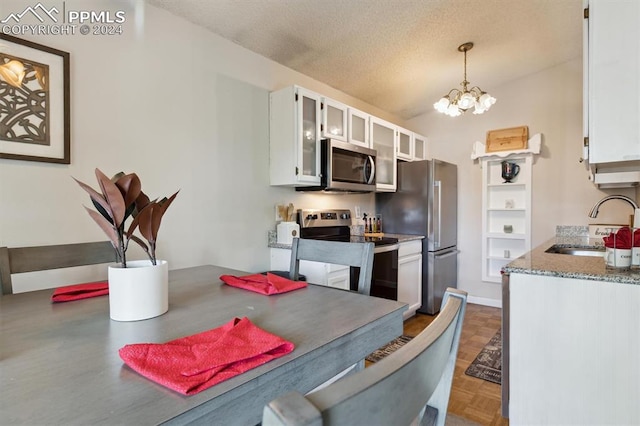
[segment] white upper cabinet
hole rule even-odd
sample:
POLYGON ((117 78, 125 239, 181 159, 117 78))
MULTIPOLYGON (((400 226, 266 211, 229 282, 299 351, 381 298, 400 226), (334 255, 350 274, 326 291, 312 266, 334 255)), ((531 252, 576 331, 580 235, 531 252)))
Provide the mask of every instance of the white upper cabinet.
POLYGON ((277 186, 307 186, 320 184, 320 150, 321 130, 321 96, 315 93, 296 86, 291 86, 270 94, 270 184, 277 186))
POLYGON ((588 20, 585 20, 585 52, 588 56, 587 67, 584 74, 585 84, 585 119, 585 137, 588 137, 588 160, 592 167, 607 163, 636 161, 640 159, 640 0, 588 0, 588 20))
POLYGON ((321 107, 322 113, 322 122, 321 129, 323 138, 329 138, 343 141, 347 141, 347 114, 348 106, 328 98, 323 98, 321 107))
POLYGON ((427 139, 423 136, 403 128, 397 127, 397 158, 408 161, 418 161, 427 159, 427 139))
POLYGON ((354 108, 348 107, 348 142, 357 145, 370 148, 371 144, 369 134, 369 125, 370 115, 354 108))
POLYGON ((413 156, 413 160, 417 161, 424 160, 428 159, 427 146, 427 138, 414 132, 414 144, 413 142, 414 149, 413 156))
POLYGON ((411 161, 413 160, 414 148, 414 135, 411 131, 401 128, 397 128, 397 135, 398 138, 397 143, 397 158, 400 159, 411 161))
POLYGON ((372 148, 377 151, 376 162, 376 188, 377 192, 392 192, 396 190, 396 162, 397 126, 391 123, 376 117, 370 116, 370 136, 372 143, 372 148))
POLYGON ((401 159, 409 161, 428 159, 427 142, 425 137, 354 108, 301 87, 293 85, 270 93, 270 185, 295 187, 318 186, 321 182, 321 139, 335 139, 376 150, 376 192, 390 192, 396 190, 396 159, 401 159))

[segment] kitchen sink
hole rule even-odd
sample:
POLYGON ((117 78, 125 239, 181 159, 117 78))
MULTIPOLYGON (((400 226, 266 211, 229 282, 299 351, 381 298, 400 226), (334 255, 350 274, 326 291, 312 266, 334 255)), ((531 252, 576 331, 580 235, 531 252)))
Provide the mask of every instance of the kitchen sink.
POLYGON ((600 257, 604 257, 605 251, 605 247, 580 247, 562 246, 558 246, 554 245, 545 251, 547 253, 565 254, 569 255, 584 256, 600 257))

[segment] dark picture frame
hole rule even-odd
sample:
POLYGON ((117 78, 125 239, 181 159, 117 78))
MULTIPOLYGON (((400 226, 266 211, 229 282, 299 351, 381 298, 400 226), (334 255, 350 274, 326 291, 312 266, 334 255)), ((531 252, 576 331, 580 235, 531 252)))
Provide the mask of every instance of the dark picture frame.
POLYGON ((0 159, 6 159, 66 164, 70 164, 70 53, 5 34, 0 33, 0 67, 5 65, 8 71, 0 70, 0 159), (13 60, 24 65, 24 83, 9 83, 12 71, 7 64, 13 60))

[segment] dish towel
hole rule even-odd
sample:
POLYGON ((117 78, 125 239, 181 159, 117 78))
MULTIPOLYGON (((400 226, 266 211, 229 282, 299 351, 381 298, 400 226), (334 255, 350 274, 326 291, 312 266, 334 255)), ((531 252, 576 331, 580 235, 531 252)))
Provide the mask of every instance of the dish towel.
POLYGON ((65 302, 88 298, 105 295, 109 294, 108 282, 94 282, 90 283, 80 284, 56 288, 50 300, 55 303, 61 302, 65 302))
POLYGON ((168 388, 185 395, 194 395, 216 384, 292 352, 294 348, 293 344, 254 325, 247 317, 241 319, 235 318, 221 327, 161 344, 129 344, 119 350, 120 357, 131 368, 143 376, 168 388))
POLYGON ((283 293, 306 287, 307 283, 303 281, 295 281, 270 273, 264 274, 256 274, 239 277, 231 275, 223 275, 219 278, 228 285, 260 293, 266 295, 270 295, 283 293))

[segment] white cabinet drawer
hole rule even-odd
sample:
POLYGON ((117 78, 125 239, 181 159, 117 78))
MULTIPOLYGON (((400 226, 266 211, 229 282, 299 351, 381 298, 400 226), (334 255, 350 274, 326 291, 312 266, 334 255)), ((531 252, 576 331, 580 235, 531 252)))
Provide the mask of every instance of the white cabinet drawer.
POLYGON ((414 241, 403 242, 399 246, 398 254, 399 258, 413 254, 422 253, 422 240, 412 240, 414 241))
POLYGON ((325 265, 327 273, 331 273, 339 271, 343 271, 349 269, 349 266, 345 265, 331 264, 327 263, 325 265))

